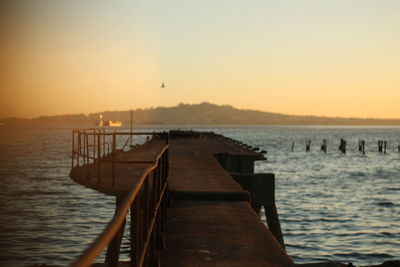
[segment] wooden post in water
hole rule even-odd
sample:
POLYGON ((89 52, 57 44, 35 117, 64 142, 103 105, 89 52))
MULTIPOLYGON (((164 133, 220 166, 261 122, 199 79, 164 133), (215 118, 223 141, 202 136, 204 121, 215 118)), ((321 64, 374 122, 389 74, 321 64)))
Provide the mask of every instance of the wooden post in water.
POLYGON ((294 150, 294 141, 292 141, 291 150, 292 153, 294 150))
POLYGON ((383 153, 386 154, 387 141, 385 139, 383 142, 383 153))
POLYGON ((339 151, 340 150, 344 155, 346 152, 346 141, 344 139, 340 139, 339 151))
POLYGON ((361 151, 364 156, 365 154, 365 140, 361 139, 359 139, 358 150, 360 153, 361 151))
POLYGON ((362 154, 365 155, 365 140, 362 140, 362 154))
POLYGON ((311 141, 309 138, 306 142, 306 152, 309 152, 310 150, 311 145, 311 141))
POLYGON ((327 140, 325 139, 324 138, 321 146, 321 150, 325 152, 326 154, 327 152, 327 140))
POLYGON ((383 151, 383 141, 382 140, 378 140, 378 152, 382 153, 383 151))

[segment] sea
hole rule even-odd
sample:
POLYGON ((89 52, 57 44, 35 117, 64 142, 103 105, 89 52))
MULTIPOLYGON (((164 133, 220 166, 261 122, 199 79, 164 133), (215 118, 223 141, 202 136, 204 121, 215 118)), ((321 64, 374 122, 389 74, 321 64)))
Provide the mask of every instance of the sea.
MULTIPOLYGON (((267 151, 267 160, 257 162, 255 168, 257 173, 272 172, 276 177, 276 202, 287 252, 297 264, 329 261, 350 262, 357 266, 378 264, 390 260, 400 260, 400 127, 344 126, 240 126, 202 127, 194 126, 154 127, 148 126, 144 128, 135 128, 135 131, 159 131, 171 129, 191 129, 201 131, 213 131, 267 151), (378 151, 378 140, 386 140, 386 154, 378 151), (341 138, 347 141, 347 151, 343 154, 338 148, 341 138), (358 151, 359 139, 365 140, 365 155, 358 151), (323 139, 327 140, 327 153, 320 150, 323 139), (310 151, 306 151, 306 140, 311 140, 310 151)), ((76 184, 68 176, 71 166, 72 128, 33 128, 0 126, 0 266, 28 266, 44 264, 52 266, 64 266, 72 262, 95 238, 104 228, 113 215, 115 202, 113 198, 76 184)))

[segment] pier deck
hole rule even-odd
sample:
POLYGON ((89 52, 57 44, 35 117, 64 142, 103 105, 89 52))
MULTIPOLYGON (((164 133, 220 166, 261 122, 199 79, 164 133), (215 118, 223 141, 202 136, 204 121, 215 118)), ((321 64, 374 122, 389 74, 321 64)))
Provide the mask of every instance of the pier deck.
POLYGON ((255 159, 262 159, 259 154, 253 152, 240 150, 229 143, 223 143, 221 139, 207 138, 187 139, 174 139, 170 140, 170 170, 169 174, 170 184, 170 190, 175 191, 220 192, 242 192, 243 190, 229 175, 218 162, 212 154, 221 153, 228 153, 247 154, 251 153, 255 159))
MULTIPOLYGON (((249 196, 220 164, 216 154, 229 155, 234 155, 239 158, 238 164, 243 163, 244 168, 255 161, 264 159, 263 155, 241 146, 228 139, 211 135, 204 135, 191 138, 170 138, 169 143, 169 188, 171 200, 171 205, 167 211, 167 218, 163 235, 165 248, 157 250, 156 254, 159 259, 161 266, 294 266, 294 263, 255 212, 249 202, 249 196)), ((73 169, 70 175, 76 182, 104 193, 117 195, 130 188, 136 181, 131 177, 139 177, 141 171, 148 165, 144 163, 121 164, 117 166, 114 190, 111 186, 111 164, 103 166, 101 181, 97 183, 96 175, 98 168, 95 162, 89 167, 81 167, 73 169)), ((129 161, 141 161, 150 160, 162 149, 163 141, 155 140, 129 152, 117 156, 118 159, 129 161)))
POLYGON ((175 201, 169 210, 165 236, 166 249, 159 252, 161 266, 284 266, 292 266, 293 263, 276 240, 254 212, 249 204, 245 202, 219 201, 175 201))
POLYGON ((199 138, 195 139, 171 139, 170 144, 170 190, 172 194, 172 205, 168 211, 165 236, 166 249, 159 252, 161 266, 291 266, 293 263, 251 207, 248 201, 242 201, 243 190, 223 168, 218 162, 214 154, 224 153, 247 156, 255 160, 263 159, 262 155, 237 145, 225 139, 209 138, 199 138), (227 197, 228 192, 232 194, 227 197))

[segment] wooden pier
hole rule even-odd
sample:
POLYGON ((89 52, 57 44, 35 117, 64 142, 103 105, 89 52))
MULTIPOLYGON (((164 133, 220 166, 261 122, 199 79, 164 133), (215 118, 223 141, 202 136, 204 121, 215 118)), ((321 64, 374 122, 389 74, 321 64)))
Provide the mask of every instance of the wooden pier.
POLYGON ((107 133, 95 129, 74 132, 73 157, 70 177, 79 184, 116 197, 116 214, 106 229, 72 266, 89 266, 107 246, 106 265, 111 266, 118 266, 121 240, 126 217, 129 213, 131 217, 131 260, 128 264, 132 266, 294 266, 293 260, 286 254, 275 205, 274 192, 274 176, 270 174, 254 175, 254 161, 266 159, 261 153, 234 140, 212 133, 172 131, 168 133, 141 133, 150 137, 147 143, 125 151, 117 148, 117 136, 133 137, 130 133, 107 133), (258 213, 261 206, 266 208, 269 228, 262 222, 258 213), (112 148, 106 149, 106 144, 112 148))

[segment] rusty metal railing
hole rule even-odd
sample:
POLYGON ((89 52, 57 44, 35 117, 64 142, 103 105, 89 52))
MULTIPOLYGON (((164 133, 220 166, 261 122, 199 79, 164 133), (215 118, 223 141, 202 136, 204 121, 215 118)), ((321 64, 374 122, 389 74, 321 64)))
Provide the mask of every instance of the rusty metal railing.
MULTIPOLYGON (((115 181, 115 171, 116 163, 135 163, 132 161, 122 161, 117 159, 117 154, 124 151, 129 141, 132 143, 133 136, 147 136, 147 141, 151 135, 153 137, 157 136, 165 139, 166 144, 168 144, 168 133, 164 132, 126 132, 108 131, 104 128, 90 128, 86 129, 78 129, 72 131, 72 157, 71 168, 74 168, 82 166, 89 168, 91 163, 97 167, 97 183, 100 183, 102 177, 101 172, 103 163, 108 162, 112 162, 112 186, 114 189, 115 181), (125 141, 121 138, 128 137, 125 141)), ((138 163, 152 163, 152 161, 147 161, 145 162, 135 162, 138 163)), ((131 145, 128 149, 132 149, 131 145)))
POLYGON ((114 216, 105 229, 77 260, 70 265, 74 267, 90 266, 93 262, 104 249, 108 245, 105 262, 109 266, 117 266, 118 264, 121 245, 127 215, 130 210, 130 231, 131 239, 130 248, 131 266, 156 266, 158 261, 154 254, 155 248, 162 248, 163 243, 161 232, 163 228, 167 205, 168 193, 168 172, 169 168, 168 153, 169 146, 167 143, 155 160, 153 165, 147 168, 136 184, 126 196, 122 197, 117 197, 117 204, 114 216))

